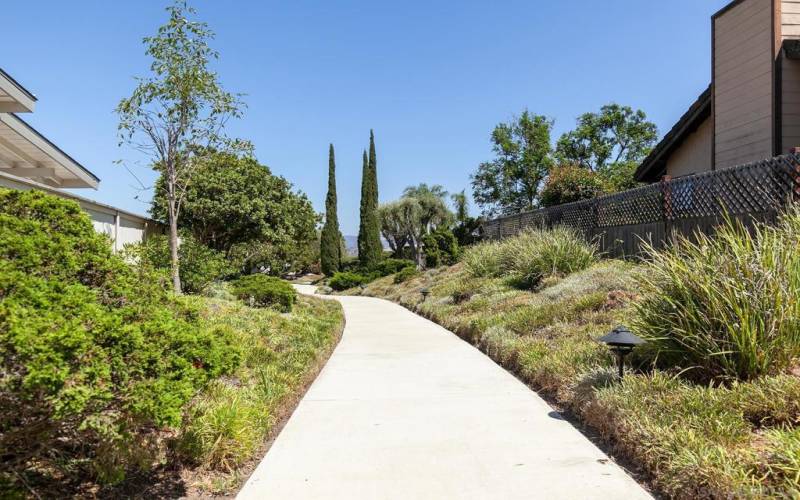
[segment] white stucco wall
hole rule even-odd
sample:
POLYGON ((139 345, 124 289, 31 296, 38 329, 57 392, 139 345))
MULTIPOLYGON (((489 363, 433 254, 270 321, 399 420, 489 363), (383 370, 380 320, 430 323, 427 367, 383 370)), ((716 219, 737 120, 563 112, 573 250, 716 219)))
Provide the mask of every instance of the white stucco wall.
POLYGON ((114 251, 121 250, 125 244, 143 242, 150 234, 161 234, 165 233, 165 227, 161 224, 148 218, 93 201, 28 180, 0 172, 0 186, 15 189, 24 190, 39 189, 48 193, 76 201, 89 216, 96 231, 107 235, 112 239, 114 251))

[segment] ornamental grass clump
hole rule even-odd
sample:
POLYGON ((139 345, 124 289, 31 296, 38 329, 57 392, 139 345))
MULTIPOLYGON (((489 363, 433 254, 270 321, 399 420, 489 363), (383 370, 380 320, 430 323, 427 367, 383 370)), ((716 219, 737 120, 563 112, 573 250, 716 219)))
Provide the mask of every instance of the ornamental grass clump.
POLYGON ((599 259, 596 245, 588 242, 573 230, 563 227, 557 227, 552 229, 527 229, 515 236, 498 242, 486 242, 468 248, 464 255, 463 261, 467 273, 474 277, 506 277, 515 285, 524 289, 532 289, 537 287, 543 278, 554 276, 564 276, 587 268, 599 259))
POLYGON ((794 208, 784 215, 776 226, 756 225, 748 230, 742 223, 729 220, 712 236, 695 234, 695 241, 680 237, 674 245, 662 252, 649 248, 649 262, 639 277, 644 294, 643 300, 636 305, 635 331, 651 340, 650 352, 661 366, 676 366, 687 370, 686 375, 700 380, 727 379, 749 380, 758 377, 787 371, 797 363, 800 353, 800 211, 794 208))
POLYGON ((495 277, 501 275, 503 271, 501 248, 501 242, 482 242, 471 246, 466 249, 463 255, 462 260, 465 269, 468 274, 474 277, 495 277))
POLYGON ((557 227, 552 229, 528 229, 503 243, 501 247, 502 260, 508 263, 510 270, 509 274, 513 282, 523 288, 536 288, 543 278, 551 276, 564 276, 587 268, 598 260, 596 245, 588 242, 573 230, 563 227, 557 227))

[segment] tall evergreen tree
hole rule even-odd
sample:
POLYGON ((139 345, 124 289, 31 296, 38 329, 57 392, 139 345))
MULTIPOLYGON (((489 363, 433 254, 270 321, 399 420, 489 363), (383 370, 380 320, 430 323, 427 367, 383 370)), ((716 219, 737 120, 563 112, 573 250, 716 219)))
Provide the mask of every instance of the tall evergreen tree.
POLYGON ((376 155, 374 137, 374 133, 370 130, 370 137, 369 158, 365 150, 363 158, 362 195, 361 210, 361 223, 359 235, 359 259, 362 266, 368 267, 380 261, 382 257, 382 244, 380 238, 380 222, 378 214, 378 195, 377 174, 376 155))
POLYGON ((364 149, 362 159, 362 180, 361 189, 360 212, 359 231, 357 241, 357 247, 359 259, 363 264, 363 257, 367 252, 366 248, 367 220, 368 207, 370 198, 369 189, 369 178, 370 174, 367 153, 364 149))
POLYGON ((337 199, 335 173, 335 157, 333 144, 330 144, 329 151, 328 193, 326 199, 326 211, 325 222, 322 230, 320 244, 320 253, 321 269, 324 274, 329 276, 340 270, 342 257, 341 248, 341 237, 339 227, 337 211, 337 199))

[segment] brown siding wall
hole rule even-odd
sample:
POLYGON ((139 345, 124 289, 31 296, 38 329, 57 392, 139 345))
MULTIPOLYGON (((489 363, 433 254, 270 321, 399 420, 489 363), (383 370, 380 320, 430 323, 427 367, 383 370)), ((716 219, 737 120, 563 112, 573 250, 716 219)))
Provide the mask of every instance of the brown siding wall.
POLYGON ((773 130, 773 17, 772 0, 744 0, 714 19, 714 105, 715 127, 714 132, 716 168, 724 168, 773 156, 773 130))
POLYGON ((699 126, 697 130, 688 136, 675 151, 667 158, 666 170, 668 176, 677 177, 699 172, 711 170, 713 133, 712 119, 709 117, 699 126))
MULTIPOLYGON (((781 152, 789 152, 791 148, 800 146, 800 61, 787 59, 781 56, 781 102, 782 106, 781 121, 782 125, 781 152)), ((782 33, 781 40, 790 39, 800 39, 800 0, 781 0, 781 27, 782 33)))

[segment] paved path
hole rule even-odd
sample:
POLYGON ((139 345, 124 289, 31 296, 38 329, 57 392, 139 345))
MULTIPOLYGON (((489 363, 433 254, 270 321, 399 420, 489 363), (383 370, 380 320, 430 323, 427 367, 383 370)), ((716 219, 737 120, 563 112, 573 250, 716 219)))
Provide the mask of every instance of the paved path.
POLYGON ((649 498, 648 493, 567 422, 559 419, 549 406, 522 383, 451 332, 392 303, 367 297, 337 297, 344 307, 347 323, 341 342, 267 454, 239 494, 240 499, 454 499, 622 499, 649 498))

